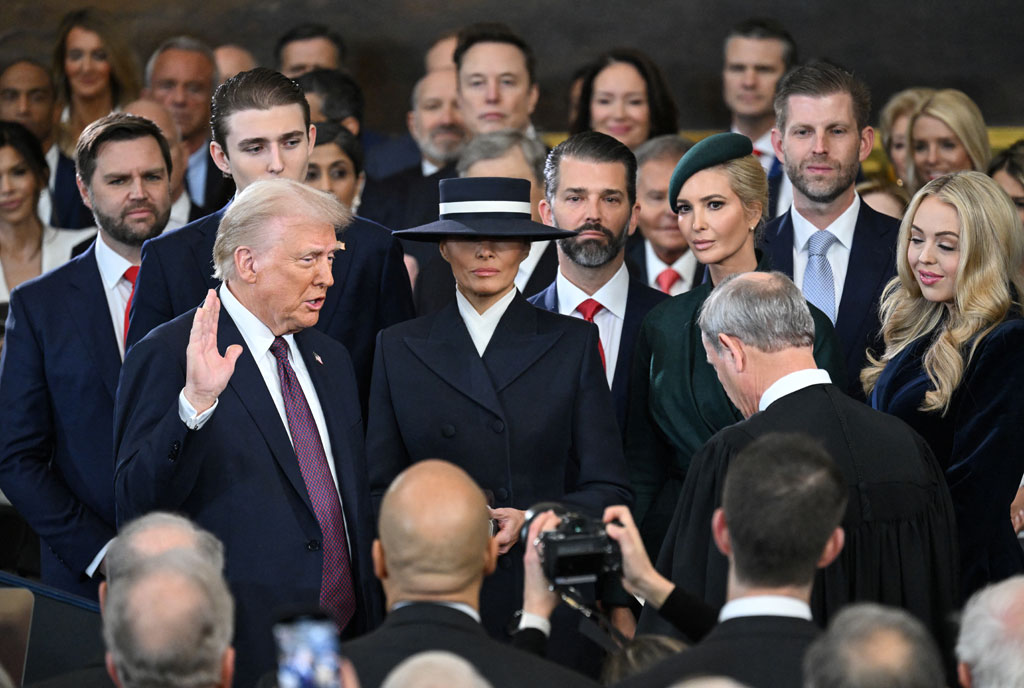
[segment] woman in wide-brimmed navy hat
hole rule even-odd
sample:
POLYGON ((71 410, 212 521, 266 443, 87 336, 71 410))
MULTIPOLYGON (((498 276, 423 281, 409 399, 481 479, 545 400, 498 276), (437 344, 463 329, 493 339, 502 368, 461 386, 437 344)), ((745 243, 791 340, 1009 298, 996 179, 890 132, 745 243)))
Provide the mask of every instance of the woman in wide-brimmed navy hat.
POLYGON ((406 239, 438 242, 442 256, 451 264, 456 282, 456 301, 436 313, 388 328, 378 336, 370 398, 367 438, 369 476, 375 506, 393 478, 412 462, 438 457, 463 467, 486 493, 500 529, 496 536, 501 555, 496 573, 483 584, 481 612, 485 624, 493 634, 502 634, 512 613, 522 605, 522 547, 517 543, 526 508, 543 501, 562 501, 600 516, 605 506, 632 502, 611 396, 602 367, 597 329, 593 324, 534 308, 516 289, 513 280, 532 240, 570 237, 574 233, 535 223, 530 220, 529 181, 503 178, 460 178, 440 181, 440 219, 434 223, 394 233, 406 239))

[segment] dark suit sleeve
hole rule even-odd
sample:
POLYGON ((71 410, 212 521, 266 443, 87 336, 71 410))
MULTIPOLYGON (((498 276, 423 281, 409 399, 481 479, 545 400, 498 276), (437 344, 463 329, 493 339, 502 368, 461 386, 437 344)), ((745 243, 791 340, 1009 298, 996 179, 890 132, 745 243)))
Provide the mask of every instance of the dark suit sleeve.
POLYGON ((399 241, 389 235, 387 252, 384 263, 380 284, 377 332, 385 328, 412 318, 415 314, 410 279, 404 260, 404 254, 399 241))
POLYGON ((195 484, 201 468, 200 462, 187 451, 190 441, 201 441, 202 430, 192 431, 179 419, 178 396, 185 383, 185 358, 184 345, 180 352, 171 351, 166 338, 151 338, 135 346, 126 357, 118 386, 114 423, 114 444, 116 456, 114 476, 118 524, 153 510, 176 510, 188 496, 195 484))
POLYGON ((605 507, 615 504, 633 505, 633 493, 630 486, 611 394, 600 358, 600 345, 597 327, 592 325, 588 329, 588 333, 581 365, 574 408, 573 435, 574 461, 578 470, 575 488, 565 495, 566 499, 588 508, 600 515, 605 507))
POLYGON ((142 247, 141 262, 132 300, 129 329, 126 338, 126 348, 131 348, 155 327, 174 318, 175 314, 158 247, 148 240, 142 247))
POLYGON ((387 343, 385 333, 381 332, 377 336, 370 394, 367 436, 367 460, 371 498, 374 514, 379 513, 379 505, 384 493, 394 478, 411 463, 411 459, 409 453, 405 446, 397 420, 391 398, 391 389, 387 371, 386 354, 387 343))
POLYGON ((2 357, 0 361, 0 487, 18 511, 63 563, 74 572, 83 573, 105 544, 116 534, 110 524, 80 501, 51 462, 54 445, 54 428, 45 367, 45 354, 18 289, 11 296, 2 357))

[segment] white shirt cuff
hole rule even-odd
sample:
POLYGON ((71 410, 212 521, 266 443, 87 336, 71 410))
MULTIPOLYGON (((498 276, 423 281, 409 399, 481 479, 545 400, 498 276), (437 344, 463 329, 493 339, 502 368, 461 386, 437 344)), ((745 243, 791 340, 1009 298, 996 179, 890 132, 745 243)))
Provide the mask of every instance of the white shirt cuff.
POLYGON ((93 578, 100 564, 104 558, 112 541, 110 540, 104 545, 86 569, 85 572, 88 577, 93 578))
POLYGON ((212 406, 201 413, 197 413, 193 406, 189 402, 184 395, 184 387, 179 394, 178 401, 179 418, 191 430, 198 430, 202 428, 218 405, 219 400, 216 400, 212 406))
POLYGON ((522 630, 531 628, 539 630, 547 637, 550 637, 551 631, 551 624, 549 620, 541 616, 524 611, 521 615, 518 630, 522 630))

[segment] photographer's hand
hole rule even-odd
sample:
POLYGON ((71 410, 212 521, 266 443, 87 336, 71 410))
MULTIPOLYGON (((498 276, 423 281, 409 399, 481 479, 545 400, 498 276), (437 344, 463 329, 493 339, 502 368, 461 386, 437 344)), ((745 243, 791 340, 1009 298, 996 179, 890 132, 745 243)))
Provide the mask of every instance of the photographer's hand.
POLYGON ((548 619, 561 600, 558 595, 550 590, 550 583, 543 573, 540 556, 537 547, 539 536, 542 531, 555 529, 561 520, 551 510, 537 515, 531 524, 525 546, 524 571, 523 611, 548 619))
POLYGON ((490 517, 498 522, 499 530, 494 536, 499 546, 499 554, 506 554, 518 540, 522 528, 525 522, 525 512, 514 508, 490 508, 490 517))
POLYGON ((607 534, 618 543, 622 553, 623 565, 623 587, 632 594, 640 596, 655 608, 660 608, 675 587, 673 583, 657 572, 646 553, 641 536, 634 522, 628 507, 619 505, 608 507, 603 516, 607 534), (621 525, 612 523, 617 520, 621 525))

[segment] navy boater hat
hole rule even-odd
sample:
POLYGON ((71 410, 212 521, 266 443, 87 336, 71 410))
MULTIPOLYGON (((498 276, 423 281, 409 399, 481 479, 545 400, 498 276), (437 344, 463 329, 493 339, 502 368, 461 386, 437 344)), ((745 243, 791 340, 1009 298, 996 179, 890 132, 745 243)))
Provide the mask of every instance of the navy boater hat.
POLYGON ((669 194, 668 200, 672 211, 678 213, 677 199, 682 187, 687 180, 697 172, 726 162, 730 160, 752 155, 753 149, 750 139, 743 135, 732 132, 711 135, 697 143, 686 152, 677 164, 670 179, 669 194))
POLYGON ((438 241, 449 237, 460 238, 513 238, 531 240, 559 239, 574 236, 577 232, 564 230, 531 221, 530 182, 523 179, 497 177, 446 178, 439 182, 439 220, 422 226, 393 232, 394 236, 417 241, 438 241))

